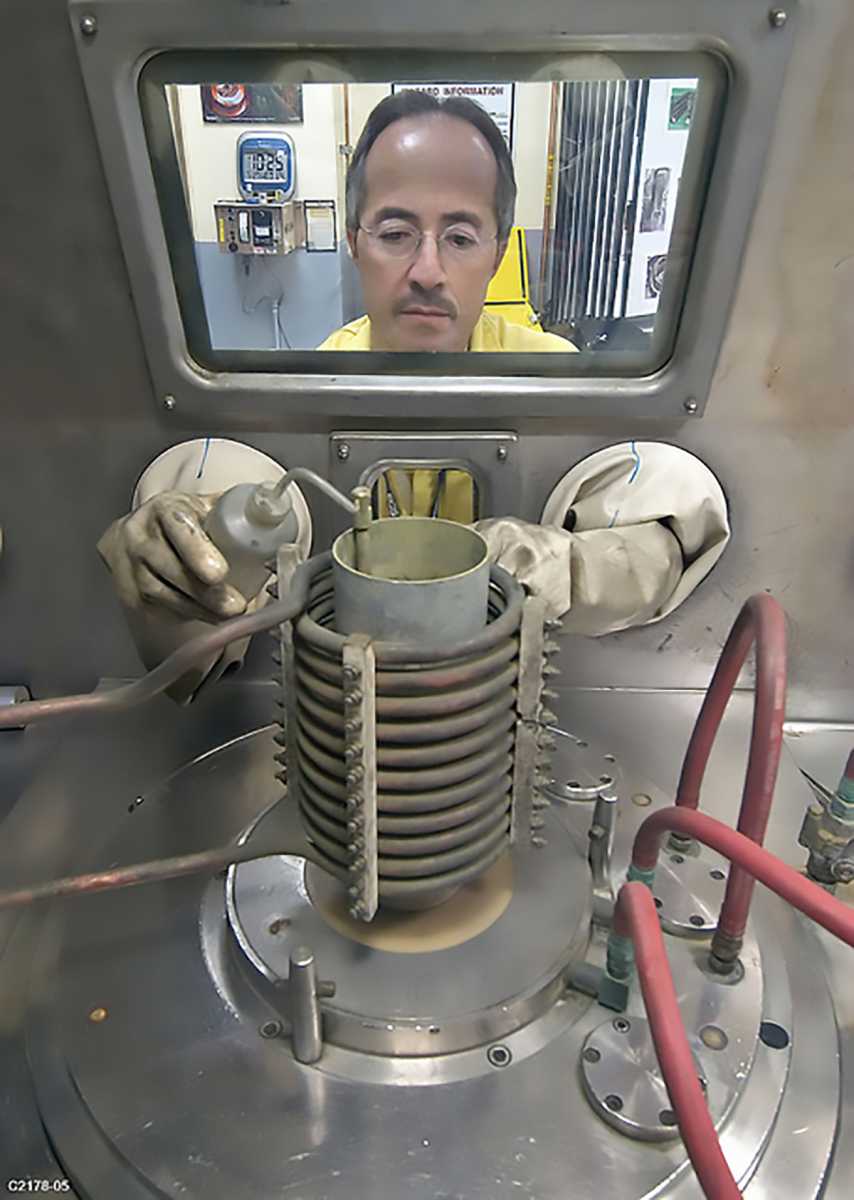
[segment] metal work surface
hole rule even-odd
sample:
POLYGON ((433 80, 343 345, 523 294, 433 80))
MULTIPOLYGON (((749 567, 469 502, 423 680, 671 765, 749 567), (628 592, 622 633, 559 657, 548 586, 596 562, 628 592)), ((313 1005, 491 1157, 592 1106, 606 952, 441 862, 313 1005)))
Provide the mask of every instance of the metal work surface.
MULTIPOLYGON (((521 1194, 564 1200, 570 1166, 577 1194, 644 1196, 667 1178, 667 1196, 697 1196, 679 1141, 663 1141, 656 1150, 613 1131, 585 1099, 578 1072, 585 1039, 614 1016, 573 991, 523 1028, 460 1053, 400 1059, 327 1045, 315 1066, 295 1064, 281 1014, 250 983, 227 932, 225 880, 181 881, 55 905, 43 923, 28 915, 0 962, 3 1010, 14 1015, 3 1045, 3 1108, 18 1107, 18 1128, 2 1125, 0 1159, 21 1175, 48 1171, 35 1108, 23 1129, 29 1086, 59 1161, 53 1174, 72 1177, 80 1197, 255 1196, 285 1191, 308 1198, 383 1194, 497 1199, 521 1194), (33 1082, 27 1085, 21 1053, 26 1035, 33 1082), (36 978, 28 985, 24 965, 35 958, 36 978), (574 1130, 570 1164, 566 1129, 574 1130)), ((744 982, 732 986, 700 970, 702 940, 667 939, 681 1000, 726 1149, 749 1197, 818 1196, 835 1138, 840 1104, 836 1027, 816 937, 795 914, 763 895, 754 909, 755 941, 746 945, 744 982), (756 1039, 761 1017, 792 1035, 782 1050, 756 1039)), ((122 763, 151 781, 141 764, 163 720, 156 704, 123 727, 80 731, 76 771, 68 776, 60 810, 73 830, 65 850, 79 866, 204 845, 250 824, 279 794, 272 780, 270 727, 170 771, 163 783, 133 788, 122 763), (88 785, 83 763, 108 742, 113 748, 112 766, 93 766, 88 785)), ((618 758, 622 783, 615 860, 619 865, 639 820, 671 792, 678 757, 653 746, 652 729, 665 730, 668 747, 684 745, 698 696, 564 691, 558 705, 560 722, 599 751, 618 758)), ((736 695, 706 782, 708 795, 736 794, 750 698, 736 695)), ((281 924, 267 942, 278 948, 319 930, 300 886, 282 890, 271 876, 265 888, 281 924), (290 894, 295 906, 291 918, 278 904, 290 894)), ((809 794, 799 772, 784 759, 771 838, 792 851, 793 827, 809 794)), ((229 686, 229 707, 233 725, 272 704, 273 688, 229 686)), ((10 821, 21 835, 57 797, 48 772, 42 792, 27 798, 10 821)), ((345 1005, 349 978, 317 941, 317 976, 340 984, 327 1006, 345 1005)), ((583 836, 593 803, 558 804, 548 817, 583 836)), ((450 953, 467 955, 472 968, 504 919, 450 953)), ((526 854, 533 865, 539 854, 575 856, 569 832, 526 854)), ((447 1005, 468 986, 482 997, 481 982, 448 971, 447 1005)), ((541 936, 559 939, 559 910, 544 898, 541 936)), ((638 995, 625 1018, 641 1017, 638 995)), ((601 953, 601 934, 594 935, 593 958, 601 953)), ((187 734, 201 723, 188 713, 187 734)))

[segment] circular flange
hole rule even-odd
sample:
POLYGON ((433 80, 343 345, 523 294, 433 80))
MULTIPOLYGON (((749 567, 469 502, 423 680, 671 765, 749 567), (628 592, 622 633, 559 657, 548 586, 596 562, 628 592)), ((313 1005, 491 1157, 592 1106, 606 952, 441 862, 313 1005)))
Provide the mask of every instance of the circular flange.
POLYGON ((653 894, 663 929, 678 936, 695 937, 706 937, 714 933, 724 895, 728 865, 723 860, 704 851, 700 854, 682 853, 670 850, 660 856, 653 888, 653 894))
MULTIPOLYGON (((648 1021, 638 1016, 627 1017, 619 1016, 598 1026, 585 1039, 580 1056, 581 1070, 585 1093, 594 1110, 611 1126, 634 1139, 642 1141, 667 1141, 680 1137, 664 1080, 661 1075, 648 1021)), ((725 1092, 716 1088, 710 1089, 706 1072, 695 1051, 697 1075, 708 1098, 713 1120, 718 1121, 723 1115, 725 1092)))
MULTIPOLYGON (((258 860, 230 868, 226 890, 229 927, 240 951, 237 956, 253 986, 286 1017, 290 948, 308 944, 314 953, 321 978, 335 982, 335 997, 323 1002, 325 1042, 374 1054, 417 1056, 450 1053, 500 1039, 534 1019, 552 1005, 563 989, 567 968, 582 957, 588 943, 591 906, 590 878, 586 860, 555 813, 545 814, 546 844, 535 852, 513 854, 512 892, 493 920, 465 940, 436 949, 410 947, 405 954, 366 943, 358 928, 352 936, 340 921, 332 921, 310 898, 314 885, 302 859, 283 856, 258 860)), ((264 837, 265 816, 256 827, 258 835, 264 837)), ((408 921, 417 932, 418 913, 408 921)), ((342 891, 341 906, 346 911, 346 893, 342 891)), ((458 907, 459 896, 448 903, 458 907)))
POLYGON ((550 798, 567 801, 594 801, 601 793, 618 791, 621 780, 619 764, 614 754, 593 744, 586 739, 554 726, 547 726, 548 731, 555 736, 555 744, 550 753, 550 776, 543 786, 544 791, 550 798))

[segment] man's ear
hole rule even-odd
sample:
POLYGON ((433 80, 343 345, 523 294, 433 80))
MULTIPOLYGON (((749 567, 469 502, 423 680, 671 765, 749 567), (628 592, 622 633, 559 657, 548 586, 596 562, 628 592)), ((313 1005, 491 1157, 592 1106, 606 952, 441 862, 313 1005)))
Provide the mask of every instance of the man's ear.
POLYGON ((348 229, 346 235, 350 257, 355 260, 357 257, 357 231, 355 231, 348 229))

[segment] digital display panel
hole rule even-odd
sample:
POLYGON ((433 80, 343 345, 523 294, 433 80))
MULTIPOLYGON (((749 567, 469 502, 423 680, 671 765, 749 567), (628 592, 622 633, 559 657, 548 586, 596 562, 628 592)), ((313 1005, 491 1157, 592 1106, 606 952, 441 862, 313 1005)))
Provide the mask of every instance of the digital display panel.
POLYGON ((284 149, 274 150, 256 149, 244 153, 244 175, 246 182, 255 182, 264 183, 285 181, 287 172, 284 149))

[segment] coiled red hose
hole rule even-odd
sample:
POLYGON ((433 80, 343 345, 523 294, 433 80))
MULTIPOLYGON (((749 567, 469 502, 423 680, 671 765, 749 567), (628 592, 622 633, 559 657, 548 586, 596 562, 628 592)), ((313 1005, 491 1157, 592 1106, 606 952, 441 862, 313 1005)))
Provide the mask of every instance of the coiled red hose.
MULTIPOLYGON (((756 642, 756 676, 751 744, 737 826, 741 833, 761 845, 766 832, 781 754, 786 691, 786 637, 785 612, 771 596, 761 593, 750 597, 741 609, 726 642, 699 713, 685 757, 677 791, 676 805, 694 810, 698 809, 700 789, 709 757, 724 712, 750 648, 756 642)), ((730 873, 716 936, 738 946, 746 928, 754 881, 751 875, 734 865, 730 873)))

